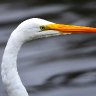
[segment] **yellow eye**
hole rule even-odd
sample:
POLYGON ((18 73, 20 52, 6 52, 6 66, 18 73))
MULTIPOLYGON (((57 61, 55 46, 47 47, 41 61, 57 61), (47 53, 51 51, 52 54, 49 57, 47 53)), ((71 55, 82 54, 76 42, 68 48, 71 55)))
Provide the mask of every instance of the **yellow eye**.
POLYGON ((42 31, 46 30, 46 27, 44 26, 40 26, 40 28, 42 31))

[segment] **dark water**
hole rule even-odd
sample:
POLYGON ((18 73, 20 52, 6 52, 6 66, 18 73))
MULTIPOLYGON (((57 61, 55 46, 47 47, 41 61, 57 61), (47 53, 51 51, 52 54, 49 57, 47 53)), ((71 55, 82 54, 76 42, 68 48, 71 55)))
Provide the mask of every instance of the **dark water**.
MULTIPOLYGON (((22 79, 23 82, 30 96, 95 96, 96 92, 96 34, 73 34, 75 35, 70 35, 54 37, 45 39, 38 39, 23 45, 23 46, 18 57, 18 70, 22 79)), ((92 0, 81 0, 77 2, 76 0, 68 0, 55 2, 56 0, 51 1, 51 0, 45 2, 45 1, 41 0, 41 3, 39 0, 31 1, 29 0, 25 2, 23 0, 15 2, 12 0, 8 0, 10 1, 2 2, 0 5, 0 62, 1 60, 6 43, 11 33, 18 24, 24 20, 28 18, 37 17, 49 20, 58 23, 72 24, 79 25, 83 25, 96 27, 96 1, 92 0)), ((0 78, 0 96, 7 96, 2 83, 1 80, 1 76, 0 78)))

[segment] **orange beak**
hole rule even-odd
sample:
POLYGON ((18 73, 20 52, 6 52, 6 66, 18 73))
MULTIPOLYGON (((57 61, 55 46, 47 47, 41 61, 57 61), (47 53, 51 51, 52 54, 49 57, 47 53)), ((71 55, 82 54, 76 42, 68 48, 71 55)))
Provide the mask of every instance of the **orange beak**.
POLYGON ((89 27, 81 26, 70 25, 58 24, 48 24, 47 26, 48 30, 54 30, 58 31, 63 34, 66 33, 70 34, 71 33, 96 33, 96 28, 89 27))

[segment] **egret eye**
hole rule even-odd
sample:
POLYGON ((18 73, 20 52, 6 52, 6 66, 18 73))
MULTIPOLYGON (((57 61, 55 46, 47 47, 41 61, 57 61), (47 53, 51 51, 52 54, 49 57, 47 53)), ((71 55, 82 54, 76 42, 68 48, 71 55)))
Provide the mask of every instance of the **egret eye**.
POLYGON ((40 26, 40 28, 42 31, 46 30, 46 27, 44 26, 40 26))

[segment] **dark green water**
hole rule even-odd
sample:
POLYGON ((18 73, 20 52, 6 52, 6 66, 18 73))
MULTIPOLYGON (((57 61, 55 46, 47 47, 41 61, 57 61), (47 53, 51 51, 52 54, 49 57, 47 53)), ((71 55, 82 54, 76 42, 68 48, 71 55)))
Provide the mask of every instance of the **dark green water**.
MULTIPOLYGON (((73 34, 75 35, 70 35, 54 37, 51 38, 35 40, 26 44, 23 45, 19 55, 18 58, 18 70, 22 79, 23 82, 30 96, 95 96, 96 92, 96 34, 73 34)), ((11 33, 18 24, 24 20, 30 18, 35 18, 33 17, 41 18, 58 23, 72 24, 77 25, 82 25, 96 27, 96 1, 94 0, 64 0, 66 1, 60 0, 56 2, 56 0, 45 0, 47 1, 41 0, 30 0, 26 1, 22 0, 18 0, 14 2, 13 0, 6 0, 5 2, 2 0, 0 4, 0 62, 2 57, 5 46, 9 37, 11 33)), ((7 96, 1 80, 1 75, 0 78, 0 96, 7 96)))

